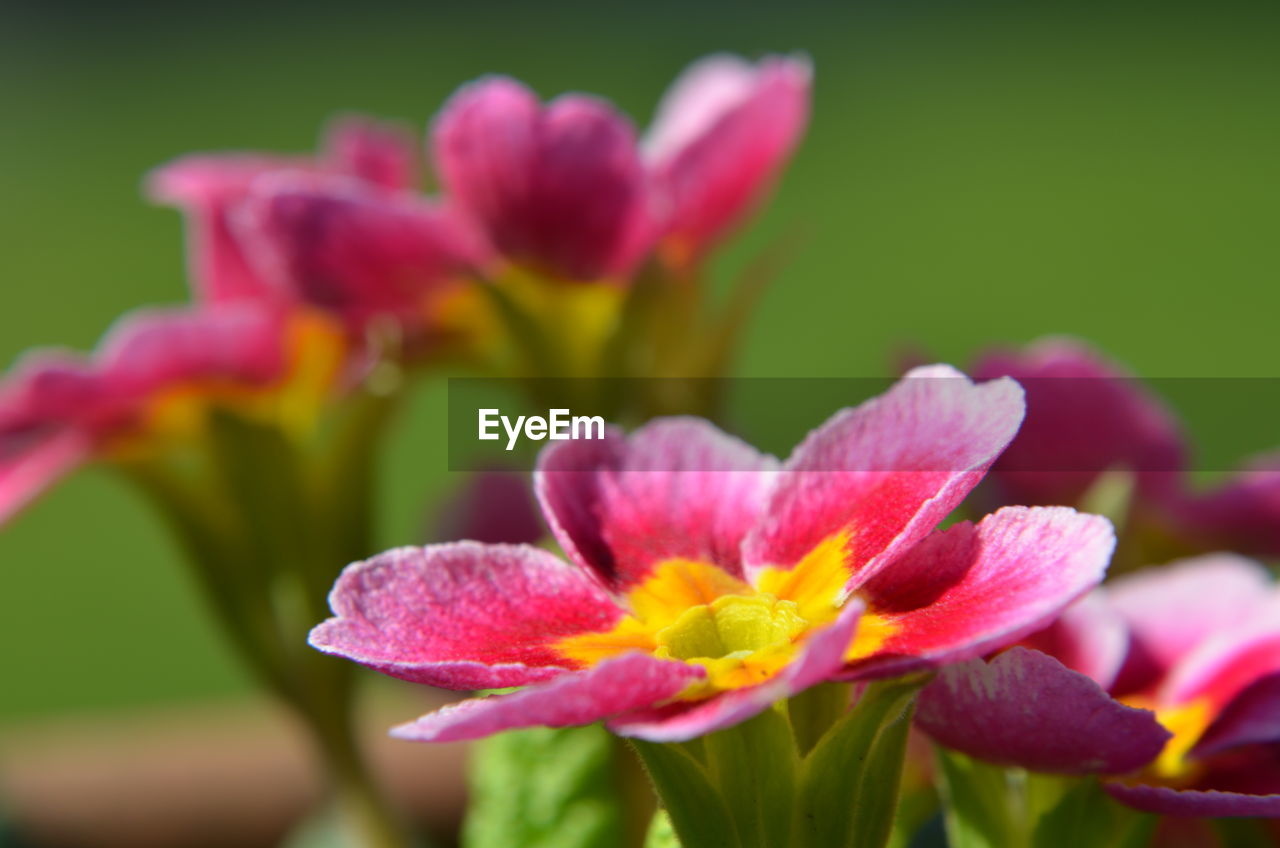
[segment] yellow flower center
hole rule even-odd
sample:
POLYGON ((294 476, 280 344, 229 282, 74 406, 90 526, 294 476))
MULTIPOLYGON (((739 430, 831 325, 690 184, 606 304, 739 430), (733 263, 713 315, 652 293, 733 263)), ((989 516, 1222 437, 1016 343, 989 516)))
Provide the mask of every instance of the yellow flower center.
MULTIPOLYGON (((765 568, 751 585, 712 564, 682 559, 669 560, 659 564, 648 578, 630 591, 626 599, 631 612, 609 631, 576 635, 559 641, 554 647, 567 659, 585 666, 628 651, 643 651, 659 658, 679 660, 703 666, 707 677, 684 693, 685 698, 705 697, 720 691, 758 684, 774 676, 794 659, 799 648, 816 629, 832 624, 839 614, 849 573, 845 564, 848 536, 837 535, 824 540, 791 569, 765 568)), ((847 660, 860 659, 875 653, 898 628, 894 620, 869 611, 861 617, 856 635, 846 652, 847 660)))
POLYGON ((1150 698, 1132 697, 1123 699, 1127 705, 1155 712, 1157 721, 1172 734, 1159 755, 1147 768, 1147 772, 1158 781, 1174 784, 1182 784, 1194 779, 1198 766, 1187 757, 1213 719, 1212 705, 1207 698, 1200 698, 1181 705, 1170 707, 1156 707, 1150 698))

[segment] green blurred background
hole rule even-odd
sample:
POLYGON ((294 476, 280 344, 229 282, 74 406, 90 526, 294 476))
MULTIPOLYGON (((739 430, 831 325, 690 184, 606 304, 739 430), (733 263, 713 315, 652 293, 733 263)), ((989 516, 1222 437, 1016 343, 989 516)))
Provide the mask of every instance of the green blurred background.
MULTIPOLYGON (((380 3, 252 5, 7 4, 0 18, 0 361, 43 342, 89 347, 114 316, 138 304, 176 301, 185 295, 179 217, 141 201, 138 184, 147 168, 187 150, 227 148, 308 149, 325 117, 339 110, 369 111, 423 125, 453 87, 487 71, 511 72, 547 95, 574 88, 606 94, 644 123, 667 82, 689 61, 709 51, 809 51, 816 64, 816 105, 811 132, 770 209, 725 255, 723 272, 795 226, 808 238, 754 321, 738 373, 753 376, 874 376, 889 373, 892 352, 909 341, 961 365, 982 345, 1065 332, 1090 337, 1143 374, 1163 376, 1275 376, 1280 250, 1275 211, 1280 177, 1280 61, 1276 4, 1128 5, 881 2, 846 6, 649 3, 640 6, 471 3, 455 8, 380 3)), ((247 691, 157 523, 130 490, 101 472, 80 474, 0 533, 0 721, 176 701, 247 691)), ((383 542, 400 544, 420 538, 425 504, 446 486, 442 388, 420 396, 386 458, 388 480, 383 542)), ((1230 422, 1219 421, 1210 437, 1229 438, 1230 422)))

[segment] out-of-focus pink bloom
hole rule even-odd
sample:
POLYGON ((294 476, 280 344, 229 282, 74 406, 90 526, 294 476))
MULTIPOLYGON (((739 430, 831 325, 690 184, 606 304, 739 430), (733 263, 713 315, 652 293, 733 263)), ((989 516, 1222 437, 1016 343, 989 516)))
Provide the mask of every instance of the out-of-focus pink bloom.
POLYGON ((1280 454, 1261 457, 1216 488, 1203 492, 1193 487, 1185 474, 1186 450, 1174 415, 1134 378, 1080 341, 1047 338, 1021 351, 996 351, 983 358, 974 370, 977 379, 1009 376, 1020 381, 1027 393, 1028 417, 1017 438, 995 466, 989 482, 997 488, 996 497, 1001 503, 1074 504, 1105 471, 1132 470, 1136 483, 1137 503, 1169 533, 1196 550, 1230 549, 1265 557, 1280 555, 1280 454))
POLYGON ((1067 338, 1047 338, 1020 350, 993 351, 980 359, 973 370, 976 380, 1009 376, 1019 381, 1027 394, 1027 418, 1018 436, 993 468, 990 483, 996 485, 1001 503, 1076 504, 1105 471, 1133 471, 1141 494, 1150 494, 1173 487, 1183 466, 1182 438, 1174 416, 1129 374, 1082 343, 1067 338))
POLYGON ((537 548, 463 543, 394 550, 346 569, 330 597, 335 616, 312 631, 312 645, 407 680, 458 689, 528 686, 517 693, 464 702, 398 728, 397 735, 418 740, 466 739, 520 726, 582 724, 605 720, 616 733, 660 741, 684 740, 745 720, 777 701, 824 680, 885 676, 985 654, 1039 629, 1102 578, 1114 540, 1107 520, 1061 508, 1012 508, 936 533, 936 525, 966 496, 1015 433, 1023 413, 1022 391, 1010 380, 976 386, 954 370, 941 366, 916 370, 884 395, 836 415, 810 435, 783 464, 695 418, 658 419, 630 435, 565 442, 543 452, 534 486, 545 516, 569 563, 537 548))
POLYGON ((681 263, 691 261, 741 219, 766 190, 793 149, 807 121, 810 68, 806 60, 768 57, 756 64, 720 54, 697 63, 680 78, 665 97, 641 153, 631 123, 605 102, 581 95, 563 95, 545 106, 522 84, 504 77, 486 78, 462 88, 443 109, 434 128, 434 158, 449 196, 482 225, 497 249, 514 262, 566 279, 585 280, 627 276, 660 239, 667 257, 681 263))
MULTIPOLYGON (((1117 778, 1106 786, 1113 797, 1140 809, 1177 816, 1280 816, 1280 592, 1262 566, 1229 554, 1211 555, 1119 578, 1087 601, 1093 617, 1104 607, 1124 622, 1130 641, 1124 669, 1117 669, 1112 646, 1101 641, 1059 639, 1054 655, 1019 646, 988 661, 977 660, 947 668, 921 695, 916 721, 941 743, 987 760, 1051 772, 1108 774, 1117 778)), ((1042 640, 1037 647, 1054 650, 1042 640)))
POLYGON ((447 103, 434 124, 434 159, 449 198, 480 223, 498 250, 515 262, 568 279, 587 280, 627 274, 646 248, 653 227, 646 177, 630 122, 603 101, 580 95, 565 95, 543 106, 529 89, 507 77, 488 77, 463 87, 447 103))
POLYGON ((538 542, 546 533, 539 515, 527 475, 523 473, 495 469, 476 472, 468 476, 461 486, 441 505, 430 538, 434 540, 464 540, 495 544, 532 544, 538 542))
POLYGON ((306 391, 328 391, 337 374, 341 341, 320 319, 242 304, 190 311, 143 311, 127 316, 108 332, 95 354, 87 359, 63 352, 35 351, 24 358, 0 384, 0 524, 67 473, 91 459, 131 458, 142 452, 189 436, 202 422, 204 409, 220 404, 261 413, 274 413, 273 400, 295 371, 305 372, 306 391))
POLYGON ((645 154, 654 172, 659 196, 666 211, 663 233, 665 253, 678 261, 696 258, 748 213, 770 187, 797 144, 807 124, 812 70, 808 59, 771 56, 753 64, 733 55, 717 54, 695 63, 679 77, 664 97, 645 139, 645 154))
POLYGON ((153 200, 180 208, 187 217, 189 271, 194 291, 201 300, 212 302, 278 299, 279 293, 266 283, 239 241, 232 224, 237 209, 259 176, 279 172, 327 173, 344 175, 388 190, 411 189, 418 180, 414 139, 401 130, 353 116, 336 121, 327 132, 319 156, 278 156, 255 153, 196 154, 185 156, 154 170, 147 179, 147 192, 153 200))
POLYGON ((390 316, 410 335, 438 328, 442 302, 458 290, 466 275, 489 260, 484 246, 472 229, 447 210, 411 193, 388 193, 346 176, 280 174, 262 177, 248 195, 233 222, 241 242, 254 257, 262 279, 291 298, 341 316, 355 330, 380 316, 390 316))

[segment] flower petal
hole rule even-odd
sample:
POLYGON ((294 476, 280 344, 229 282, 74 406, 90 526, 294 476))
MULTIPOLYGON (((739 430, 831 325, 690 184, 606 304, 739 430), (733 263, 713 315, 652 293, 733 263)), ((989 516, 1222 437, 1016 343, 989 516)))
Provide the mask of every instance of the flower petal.
POLYGON ((1063 507, 1041 508, 1008 507, 986 517, 976 526, 966 522, 929 536, 857 590, 886 624, 888 635, 861 668, 866 673, 884 674, 901 663, 956 661, 976 657, 1005 646, 1044 626, 1074 600, 1101 582, 1116 541, 1109 521, 1063 507))
POLYGON ((1217 710, 1223 709, 1236 697, 1257 680, 1280 671, 1280 594, 1272 593, 1267 610, 1238 627, 1215 634, 1191 652, 1168 674, 1157 692, 1157 702, 1174 705, 1188 703, 1196 699, 1207 698, 1217 710))
POLYGON ((1016 765, 1037 771, 1073 774, 1100 773, 1124 773, 1141 767, 1157 757, 1170 735, 1149 711, 1127 707, 1110 698, 1095 682, 1037 651, 1015 647, 988 661, 974 660, 941 669, 937 678, 922 691, 917 704, 916 723, 940 743, 970 755, 1002 765, 1016 765))
POLYGON ((1233 698, 1205 732, 1192 750, 1193 756, 1204 757, 1244 745, 1280 743, 1280 671, 1258 678, 1233 698))
POLYGON ((510 694, 467 700, 393 729, 392 735, 402 739, 439 742, 477 739, 505 730, 537 726, 560 727, 589 724, 622 713, 660 703, 674 697, 705 674, 700 667, 676 661, 662 660, 640 653, 630 653, 606 660, 586 671, 564 674, 553 680, 510 694))
POLYGON ((976 385, 947 365, 915 369, 882 396, 840 412, 807 437, 787 461, 764 510, 763 519, 744 543, 749 569, 793 566, 825 539, 844 533, 852 536, 848 545, 850 572, 865 580, 931 531, 981 479, 987 468, 1016 432, 1023 412, 1022 391, 1011 379, 976 385))
POLYGON ((323 651, 344 656, 395 677, 445 688, 464 689, 515 686, 555 677, 573 666, 549 646, 555 641, 580 632, 609 629, 622 614, 605 592, 580 570, 534 547, 459 543, 392 550, 345 569, 329 598, 335 616, 312 630, 309 643, 323 651))
POLYGON ((1182 658, 1215 634, 1235 627, 1258 615, 1266 608, 1273 584, 1270 574, 1260 564, 1233 554, 1221 553, 1184 560, 1122 576, 1110 582, 1107 592, 1110 605, 1122 615, 1142 653, 1154 663, 1156 673, 1162 675, 1182 658))
POLYGON ((612 588, 623 589, 642 580, 661 561, 678 557, 716 564, 733 575, 741 575, 740 543, 758 518, 778 463, 773 459, 701 419, 691 418, 656 419, 627 437, 611 431, 605 440, 575 440, 554 445, 541 453, 534 487, 555 537, 572 560, 596 572, 612 588))
POLYGON ((264 174, 281 171, 311 170, 316 166, 308 160, 250 154, 235 155, 193 155, 176 160, 153 171, 147 178, 147 193, 153 201, 181 208, 187 219, 187 250, 193 289, 200 300, 217 303, 273 297, 272 290, 245 253, 231 224, 231 217, 255 179, 264 174))
POLYGON ((420 177, 417 142, 411 132, 397 125, 381 122, 359 115, 347 115, 336 120, 326 130, 322 144, 324 151, 323 158, 334 172, 355 177, 371 185, 393 190, 412 189, 418 184, 420 177))
POLYGON ((646 143, 648 157, 656 170, 656 179, 672 212, 666 234, 677 241, 683 253, 698 254, 745 215, 769 186, 801 136, 808 120, 811 65, 805 58, 767 57, 755 66, 733 56, 715 55, 697 62, 678 79, 663 100, 646 143))
POLYGON ((1202 493, 1181 493, 1169 499, 1168 509, 1177 531, 1193 538, 1197 544, 1210 547, 1220 547, 1268 558, 1280 556, 1280 452, 1257 457, 1218 488, 1202 493))
POLYGON ((498 249, 515 261, 573 279, 589 280, 628 270, 644 246, 640 242, 649 226, 646 180, 629 122, 605 103, 585 96, 565 96, 542 108, 533 93, 514 80, 494 76, 465 86, 449 101, 436 122, 433 136, 437 168, 450 196, 481 223, 498 249))
POLYGON ((864 607, 855 598, 844 608, 835 622, 813 634, 804 645, 796 659, 775 677, 760 685, 722 692, 707 700, 690 704, 679 703, 654 710, 647 710, 621 716, 609 722, 609 729, 620 735, 640 738, 655 742, 674 742, 685 741, 744 721, 762 712, 774 703, 831 678, 843 665, 844 654, 853 640, 864 607))
POLYGON ((82 433, 76 430, 66 430, 19 449, 15 445, 11 454, 4 435, 0 433, 0 528, 64 476, 87 461, 92 453, 92 442, 82 433))
POLYGON ((1257 795, 1209 790, 1178 790, 1166 787, 1147 785, 1128 785, 1110 783, 1105 785, 1107 792, 1122 803, 1143 811, 1172 816, 1206 818, 1233 817, 1280 817, 1280 794, 1257 795))
POLYGON ((408 329, 419 329, 428 316, 427 298, 452 286, 454 278, 487 260, 477 236, 453 216, 412 196, 382 192, 348 177, 282 175, 265 177, 257 183, 236 220, 243 244, 250 247, 263 277, 294 298, 340 314, 357 328, 379 314, 398 318, 408 329))
POLYGON ((1069 668, 1088 676, 1105 689, 1110 689, 1124 664, 1130 645, 1130 635, 1123 618, 1112 608, 1105 589, 1099 589, 1085 596, 1070 606, 1046 628, 1027 636, 1021 644, 1056 658, 1069 668))
POLYGON ((1083 343, 1067 338, 1046 338, 1020 351, 992 351, 973 368, 977 380, 1008 376, 1020 381, 1027 394, 1027 417, 1017 437, 993 467, 992 482, 999 488, 1001 504, 1075 504, 1101 473, 1115 469, 1136 470, 1141 491, 1152 493, 1174 486, 1184 453, 1178 425, 1170 412, 1117 364, 1107 361, 1083 343))

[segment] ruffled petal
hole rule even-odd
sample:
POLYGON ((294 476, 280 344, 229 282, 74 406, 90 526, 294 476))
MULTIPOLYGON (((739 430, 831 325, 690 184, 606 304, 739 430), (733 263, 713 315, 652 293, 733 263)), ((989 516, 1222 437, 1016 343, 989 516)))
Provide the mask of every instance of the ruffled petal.
POLYGON ((608 630, 622 614, 609 597, 586 573, 534 547, 463 542, 418 548, 397 548, 345 569, 329 598, 335 616, 312 630, 309 643, 323 651, 344 656, 392 676, 451 689, 507 687, 550 679, 576 666, 551 647, 555 641, 583 632, 608 630))
MULTIPOLYGON (((1280 671, 1257 679, 1233 698, 1205 732, 1192 750, 1192 756, 1203 757, 1247 745, 1280 743, 1280 671)), ((1280 772, 1279 762, 1276 771, 1280 772)))
POLYGON ((477 739, 506 730, 533 726, 564 727, 588 724, 671 699, 705 674, 700 667, 676 661, 662 660, 640 653, 630 653, 606 660, 586 671, 564 674, 552 681, 533 686, 514 693, 464 701, 393 729, 392 735, 402 739, 439 742, 477 739))
POLYGON ((1102 580, 1116 540, 1109 521, 1064 507, 1038 508, 1009 507, 985 518, 976 526, 965 522, 930 536, 858 589, 885 629, 885 637, 863 666, 854 666, 865 673, 884 674, 901 664, 932 663, 969 659, 1009 645, 1057 617, 1063 609, 1102 580))
POLYGON ((418 185, 420 178, 420 168, 417 142, 413 134, 405 128, 359 115, 347 115, 336 120, 326 130, 322 143, 324 160, 334 172, 355 177, 371 185, 393 190, 412 189, 418 185))
POLYGON ((1037 771, 1072 774, 1120 774, 1143 767, 1157 756, 1170 736, 1149 711, 1127 707, 1109 697, 1095 682, 1037 651, 1015 647, 988 661, 974 660, 941 669, 937 678, 922 691, 917 704, 916 723, 940 743, 970 755, 1002 765, 1016 765, 1037 771))
POLYGON ((677 557, 715 564, 732 574, 741 575, 740 544, 757 520, 778 463, 696 417, 655 420, 626 437, 613 430, 602 440, 574 440, 551 446, 540 457, 534 487, 553 532, 569 558, 598 574, 608 586, 620 590, 639 582, 660 562, 677 557))
POLYGON ((792 567, 824 540, 846 535, 850 573, 863 582, 930 532, 978 484, 988 467, 1017 431, 1023 413, 1022 390, 1010 379, 976 385, 949 366, 933 366, 914 370, 883 395, 835 415, 800 444, 784 465, 779 480, 764 509, 762 522, 747 539, 745 550, 749 568, 792 567))
POLYGON ((707 700, 690 704, 679 703, 655 710, 641 711, 609 721, 609 729, 622 736, 642 738, 654 742, 674 742, 685 741, 744 721, 762 712, 774 703, 831 678, 842 666, 845 653, 854 638, 863 609, 862 604, 855 599, 843 609, 835 622, 813 634, 804 645, 796 659, 775 677, 760 685, 723 692, 707 700))

